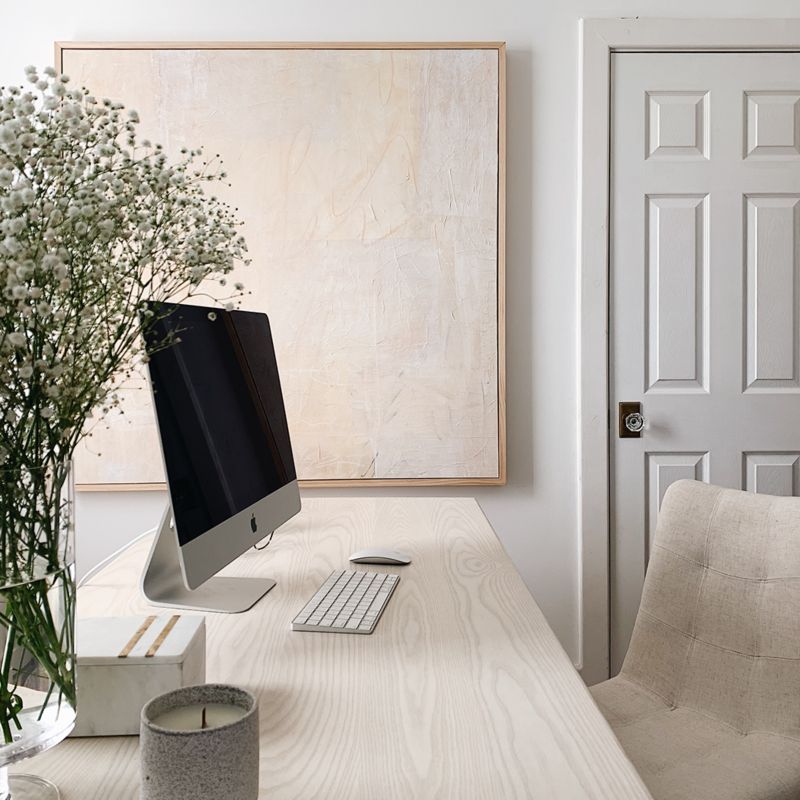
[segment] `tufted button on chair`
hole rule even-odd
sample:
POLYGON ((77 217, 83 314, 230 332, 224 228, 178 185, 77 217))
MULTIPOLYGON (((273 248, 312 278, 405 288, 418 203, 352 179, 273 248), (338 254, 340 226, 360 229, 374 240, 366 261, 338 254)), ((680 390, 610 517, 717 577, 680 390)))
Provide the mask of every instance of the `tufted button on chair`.
POLYGON ((800 800, 800 499, 765 496, 720 488, 693 481, 678 481, 670 487, 664 498, 631 644, 619 676, 591 688, 591 693, 656 800, 800 800))

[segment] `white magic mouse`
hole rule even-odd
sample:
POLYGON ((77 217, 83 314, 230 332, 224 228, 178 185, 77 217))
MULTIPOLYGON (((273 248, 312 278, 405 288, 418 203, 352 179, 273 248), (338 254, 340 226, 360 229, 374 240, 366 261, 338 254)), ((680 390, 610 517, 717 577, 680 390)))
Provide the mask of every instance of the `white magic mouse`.
POLYGON ((362 564, 404 565, 411 563, 411 557, 400 552, 388 549, 380 548, 368 548, 354 553, 349 557, 351 562, 362 564))

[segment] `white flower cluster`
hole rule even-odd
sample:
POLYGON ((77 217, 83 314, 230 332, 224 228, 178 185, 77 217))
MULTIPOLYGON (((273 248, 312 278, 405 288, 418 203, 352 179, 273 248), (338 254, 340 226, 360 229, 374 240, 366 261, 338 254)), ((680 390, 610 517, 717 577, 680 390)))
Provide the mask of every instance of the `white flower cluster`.
MULTIPOLYGON (((0 470, 70 456, 94 407, 114 405, 113 387, 141 350, 142 309, 144 301, 179 301, 206 290, 210 278, 225 286, 225 277, 247 250, 234 214, 227 205, 203 193, 202 184, 227 177, 202 159, 202 150, 182 150, 180 160, 171 164, 160 146, 137 140, 138 114, 109 99, 98 100, 85 89, 69 89, 69 78, 50 69, 26 68, 29 87, 0 88, 0 470)), ((243 285, 237 284, 228 301, 242 293, 243 285)))

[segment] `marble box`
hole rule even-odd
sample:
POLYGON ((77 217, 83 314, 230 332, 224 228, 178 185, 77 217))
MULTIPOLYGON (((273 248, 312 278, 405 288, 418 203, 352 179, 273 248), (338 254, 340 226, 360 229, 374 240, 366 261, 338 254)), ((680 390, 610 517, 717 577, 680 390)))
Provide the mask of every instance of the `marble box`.
POLYGON ((205 683, 205 619, 200 615, 172 615, 93 618, 76 620, 77 680, 77 721, 71 736, 135 735, 139 733, 141 708, 153 697, 180 687, 205 683))

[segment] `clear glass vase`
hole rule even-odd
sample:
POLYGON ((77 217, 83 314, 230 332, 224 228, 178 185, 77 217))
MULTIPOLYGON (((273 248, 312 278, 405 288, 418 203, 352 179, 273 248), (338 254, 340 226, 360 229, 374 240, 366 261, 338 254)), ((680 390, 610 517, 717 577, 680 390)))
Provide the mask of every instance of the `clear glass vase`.
POLYGON ((0 687, 0 800, 49 800, 60 797, 55 786, 34 776, 8 774, 8 766, 51 747, 67 736, 74 726, 76 703, 74 641, 75 602, 73 492, 70 464, 54 463, 38 468, 3 466, 0 470, 0 687))

